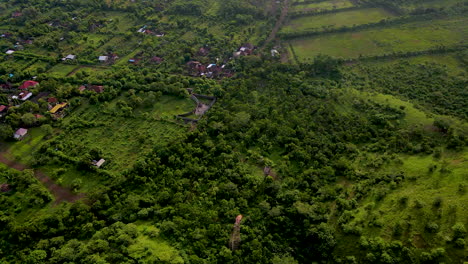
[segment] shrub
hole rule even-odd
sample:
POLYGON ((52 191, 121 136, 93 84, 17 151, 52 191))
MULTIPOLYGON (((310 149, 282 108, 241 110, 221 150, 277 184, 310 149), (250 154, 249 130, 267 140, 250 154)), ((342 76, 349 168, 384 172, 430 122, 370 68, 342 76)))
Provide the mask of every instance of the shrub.
POLYGON ((454 240, 459 238, 463 238, 465 237, 467 232, 465 226, 460 222, 459 222, 452 226, 452 230, 454 234, 454 240))
POLYGON ((458 248, 464 248, 466 244, 466 241, 462 238, 458 238, 455 242, 455 246, 458 248))

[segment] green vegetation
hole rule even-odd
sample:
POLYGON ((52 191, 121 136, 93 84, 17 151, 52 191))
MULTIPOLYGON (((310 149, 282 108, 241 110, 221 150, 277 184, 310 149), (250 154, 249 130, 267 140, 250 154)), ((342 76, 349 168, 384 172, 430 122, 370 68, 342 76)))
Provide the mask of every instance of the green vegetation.
POLYGON ((320 54, 324 54, 336 57, 349 58, 357 58, 360 56, 371 56, 385 53, 390 54, 394 52, 403 52, 425 50, 440 46, 450 46, 464 44, 464 39, 462 36, 467 33, 464 24, 467 21, 463 18, 456 19, 418 22, 395 26, 387 28, 366 30, 359 32, 352 32, 332 34, 328 34, 311 38, 292 41, 293 48, 298 57, 302 61, 320 54))
POLYGON ((353 5, 351 1, 347 0, 335 0, 331 1, 319 1, 311 3, 303 3, 295 5, 293 5, 292 10, 293 11, 316 11, 318 12, 328 10, 339 9, 353 7, 353 5))
POLYGON ((351 26, 376 22, 393 16, 390 13, 380 8, 365 8, 361 9, 327 14, 312 16, 306 16, 293 19, 288 23, 288 25, 282 28, 282 32, 293 32, 305 30, 317 30, 335 28, 346 26, 351 26))
POLYGON ((460 1, 423 0, 319 0, 285 1, 255 0, 89 1, 0 0, 0 227, 0 263, 373 263, 461 263, 467 260, 468 218, 468 125, 466 23, 466 8, 460 1))

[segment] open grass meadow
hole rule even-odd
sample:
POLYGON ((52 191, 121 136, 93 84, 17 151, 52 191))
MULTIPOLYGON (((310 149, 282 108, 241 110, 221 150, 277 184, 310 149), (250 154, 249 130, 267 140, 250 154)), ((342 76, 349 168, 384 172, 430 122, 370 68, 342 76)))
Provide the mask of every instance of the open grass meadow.
POLYGON ((62 64, 58 64, 53 67, 49 69, 48 73, 52 75, 53 76, 61 77, 65 77, 77 68, 80 66, 74 65, 62 64))
MULTIPOLYGON (((294 12, 302 12, 317 11, 317 12, 329 10, 347 8, 352 7, 354 6, 352 2, 348 0, 329 0, 331 1, 326 1, 311 3, 303 3, 295 5, 292 6, 291 11, 294 12)), ((301 2, 299 1, 295 1, 299 3, 301 2)))
POLYGON ((178 264, 176 263, 184 263, 184 262, 177 249, 170 245, 169 243, 159 236, 159 229, 149 223, 143 222, 136 222, 137 229, 142 234, 136 238, 137 242, 128 248, 130 256, 142 260, 148 260, 157 259, 162 262, 178 264))
POLYGON ((363 9, 355 10, 312 16, 306 16, 293 19, 284 27, 280 31, 286 33, 291 32, 304 31, 337 28, 344 26, 352 27, 351 26, 378 22, 383 19, 394 16, 389 12, 380 8, 367 8, 363 9))
POLYGON ((462 4, 467 2, 463 0, 430 0, 428 1, 422 1, 408 2, 402 5, 403 8, 410 10, 414 10, 420 8, 434 8, 434 9, 450 7, 458 4, 462 5, 462 4))
POLYGON ((361 56, 370 56, 398 52, 420 51, 442 46, 450 46, 466 44, 467 27, 465 26, 467 19, 463 17, 449 19, 418 22, 384 28, 366 30, 358 32, 351 32, 332 34, 326 34, 315 37, 295 40, 291 42, 294 51, 300 61, 310 59, 319 54, 326 54, 334 57, 349 58, 357 58, 361 56))
POLYGON ((32 153, 40 147, 40 145, 45 141, 44 137, 47 135, 39 128, 32 128, 28 129, 28 133, 23 140, 19 141, 11 141, 5 143, 4 155, 8 158, 12 160, 16 160, 23 163, 28 164, 33 160, 32 153))
POLYGON ((467 70, 463 63, 460 59, 458 53, 450 53, 446 54, 442 54, 424 55, 418 56, 402 59, 390 59, 371 61, 364 61, 359 63, 369 65, 382 66, 389 65, 398 64, 404 61, 412 65, 423 64, 434 64, 443 65, 447 70, 448 74, 455 75, 466 74, 467 70))

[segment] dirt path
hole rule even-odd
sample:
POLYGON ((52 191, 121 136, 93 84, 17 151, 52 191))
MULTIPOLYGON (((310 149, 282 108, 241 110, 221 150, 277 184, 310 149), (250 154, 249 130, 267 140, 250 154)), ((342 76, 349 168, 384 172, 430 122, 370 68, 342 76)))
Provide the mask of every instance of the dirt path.
MULTIPOLYGON (((261 50, 262 50, 272 41, 276 38, 276 35, 287 16, 289 8, 289 0, 285 0, 283 4, 283 6, 279 20, 276 23, 272 31, 262 47, 261 46, 261 50)), ((275 1, 277 0, 272 0, 275 1)))
MULTIPOLYGON (((53 182, 53 180, 42 172, 38 170, 34 170, 34 174, 37 179, 52 193, 55 199, 54 205, 58 204, 63 201, 74 202, 85 197, 83 193, 78 194, 74 194, 70 189, 60 186, 53 182)), ((25 165, 15 161, 10 160, 5 157, 3 153, 0 153, 0 162, 6 165, 11 168, 21 171, 27 169, 31 169, 25 165)))

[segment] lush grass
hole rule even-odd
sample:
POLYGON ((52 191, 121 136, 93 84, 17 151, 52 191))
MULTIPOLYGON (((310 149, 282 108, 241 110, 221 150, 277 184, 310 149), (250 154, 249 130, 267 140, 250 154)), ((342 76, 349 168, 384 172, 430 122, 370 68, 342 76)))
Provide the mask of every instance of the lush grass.
POLYGON ((348 0, 329 0, 331 1, 326 1, 313 3, 296 5, 292 6, 292 11, 294 12, 303 11, 301 12, 314 11, 318 11, 316 12, 322 11, 336 9, 348 8, 353 6, 352 2, 348 0))
POLYGON ((445 65, 449 73, 456 75, 466 73, 466 68, 462 62, 457 58, 457 55, 452 53, 453 54, 442 54, 428 55, 424 55, 402 59, 393 59, 373 61, 361 62, 363 64, 380 66, 397 64, 403 61, 410 63, 411 65, 424 64, 436 64, 445 65))
POLYGON ((371 93, 363 92, 352 89, 353 90, 349 90, 350 94, 359 98, 368 99, 381 104, 387 104, 392 107, 399 108, 404 110, 405 114, 404 122, 408 125, 424 125, 422 126, 433 125, 434 119, 419 109, 415 108, 411 102, 401 100, 391 95, 384 94, 380 93, 371 93))
POLYGON ((14 159, 27 164, 32 161, 32 153, 42 144, 44 140, 45 134, 43 130, 39 128, 32 128, 28 130, 28 134, 21 141, 17 141, 11 142, 6 144, 7 148, 6 151, 7 158, 14 159))
POLYGON ((79 66, 77 65, 59 64, 56 65, 50 69, 49 69, 48 73, 52 74, 52 75, 60 77, 64 77, 68 75, 71 72, 79 66))
POLYGON ((33 73, 37 73, 38 69, 46 70, 49 67, 49 63, 42 61, 38 61, 36 62, 25 69, 25 71, 27 71, 33 73))
POLYGON ((55 183, 72 189, 77 186, 74 191, 81 193, 88 193, 94 190, 100 189, 100 184, 103 184, 102 179, 97 173, 90 172, 78 169, 72 165, 68 165, 58 164, 48 164, 44 166, 40 167, 40 170, 53 179, 55 183), (79 184, 75 186, 78 182, 79 184))
POLYGON ((159 236, 159 229, 148 223, 136 223, 138 231, 142 234, 136 238, 137 242, 128 248, 129 254, 131 257, 138 259, 140 263, 151 263, 155 260, 159 260, 159 262, 168 263, 184 263, 183 259, 179 254, 178 250, 173 247, 161 238, 159 236))
POLYGON ((328 28, 336 28, 344 26, 350 26, 377 22, 383 19, 393 16, 388 12, 383 9, 379 8, 367 8, 365 9, 353 10, 349 11, 313 16, 309 16, 301 17, 294 19, 286 26, 281 30, 284 32, 292 32, 312 30, 316 30, 328 28))
POLYGON ((465 26, 466 18, 456 18, 448 20, 429 21, 413 23, 385 28, 375 29, 358 32, 352 32, 333 34, 328 34, 312 38, 298 40, 292 41, 293 48, 300 60, 311 58, 319 54, 327 54, 335 57, 352 58, 358 58, 361 54, 365 56, 396 52, 406 52, 430 49, 441 45, 450 46, 466 43, 466 39, 467 29, 465 26))
POLYGON ((466 3, 466 1, 460 0, 431 0, 427 1, 421 1, 414 3, 407 3, 402 6, 405 8, 411 10, 419 8, 436 8, 434 9, 440 8, 444 8, 458 4, 466 3))
POLYGON ((129 13, 119 12, 113 11, 111 12, 106 12, 104 13, 104 17, 108 19, 108 20, 111 24, 110 27, 118 32, 124 32, 128 30, 132 27, 135 26, 136 22, 131 18, 129 13))
MULTIPOLYGON (((468 213, 468 189, 460 192, 460 186, 465 186, 468 179, 468 150, 460 152, 445 151, 440 158, 435 158, 431 155, 403 155, 399 157, 402 163, 396 162, 389 163, 376 173, 393 174, 404 172, 405 180, 399 184, 381 184, 373 191, 374 195, 359 202, 359 206, 351 212, 353 217, 349 225, 361 227, 362 231, 361 235, 367 237, 381 237, 387 240, 401 240, 404 245, 416 247, 425 252, 425 248, 446 247, 448 264, 452 258, 463 258, 463 250, 454 248, 451 242, 453 235, 451 228, 456 222, 461 222, 467 225, 468 213), (429 223, 437 223, 438 229, 433 233, 426 231, 429 223), (401 233, 394 233, 397 225, 401 226, 401 233), (441 201, 441 206, 433 205, 437 199, 441 201), (430 172, 428 167, 436 166, 434 171, 430 172), (383 199, 377 199, 383 193, 387 193, 383 199)), ((339 243, 336 250, 341 253, 354 254, 361 251, 357 242, 359 236, 341 234, 339 238, 343 243, 339 243)), ((352 196, 353 183, 348 182, 342 185, 350 190, 352 196)), ((365 154, 369 157, 378 158, 378 154, 365 154)))

